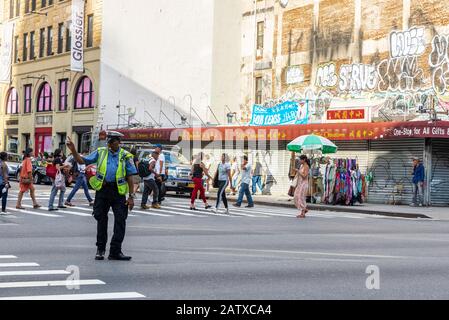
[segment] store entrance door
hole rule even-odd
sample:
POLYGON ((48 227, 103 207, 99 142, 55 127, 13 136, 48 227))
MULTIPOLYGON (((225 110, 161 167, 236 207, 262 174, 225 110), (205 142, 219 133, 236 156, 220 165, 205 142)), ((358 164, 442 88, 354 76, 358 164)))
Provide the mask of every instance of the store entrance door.
POLYGON ((50 128, 38 128, 37 130, 36 128, 35 141, 35 156, 38 156, 39 153, 45 153, 45 152, 49 154, 53 152, 53 146, 52 129, 50 128))

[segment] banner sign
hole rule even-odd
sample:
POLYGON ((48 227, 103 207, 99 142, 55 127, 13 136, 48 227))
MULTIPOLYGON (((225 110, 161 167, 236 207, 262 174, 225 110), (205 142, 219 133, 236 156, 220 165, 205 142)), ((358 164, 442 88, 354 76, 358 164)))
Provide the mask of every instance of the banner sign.
POLYGON ((327 120, 341 121, 348 120, 365 120, 365 109, 346 109, 342 110, 328 110, 327 113, 327 120))
POLYGON ((84 8, 85 0, 72 0, 72 29, 71 52, 71 70, 77 72, 84 72, 84 8))
POLYGON ((308 104, 304 101, 297 102, 295 101, 287 101, 273 107, 271 108, 266 108, 258 105, 254 105, 252 113, 252 118, 249 124, 251 126, 273 126, 277 125, 298 124, 306 124, 308 121, 308 104))
POLYGON ((12 41, 13 43, 14 23, 9 23, 4 25, 2 46, 0 48, 0 82, 9 84, 11 81, 11 66, 12 60, 13 46, 12 41))

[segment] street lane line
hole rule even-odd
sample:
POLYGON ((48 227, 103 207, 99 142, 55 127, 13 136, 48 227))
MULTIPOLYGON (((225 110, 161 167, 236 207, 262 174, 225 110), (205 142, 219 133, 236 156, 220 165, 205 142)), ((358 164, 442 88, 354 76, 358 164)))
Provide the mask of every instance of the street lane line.
MULTIPOLYGON (((70 211, 59 209, 58 209, 57 213, 64 213, 66 214, 79 216, 86 217, 92 217, 92 215, 91 214, 81 213, 70 211)), ((24 205, 25 208, 32 208, 32 206, 30 206, 24 205)))
POLYGON ((20 267, 39 267, 40 265, 36 263, 0 263, 0 268, 20 267))
POLYGON ((40 300, 38 301, 47 300, 98 300, 121 299, 129 299, 146 298, 145 296, 139 293, 135 292, 117 292, 115 293, 105 293, 83 294, 57 295, 52 295, 30 296, 5 297, 1 297, 0 300, 40 300))
POLYGON ((13 255, 0 255, 0 259, 17 259, 17 257, 13 255))
POLYGON ((13 208, 8 208, 8 210, 9 210, 21 213, 32 215, 47 217, 54 218, 59 218, 63 216, 53 214, 49 214, 32 211, 22 210, 17 209, 13 208))
POLYGON ((375 258, 398 259, 407 259, 411 257, 401 256, 378 255, 362 254, 342 253, 320 252, 297 251, 281 250, 271 250, 253 249, 231 248, 193 248, 199 250, 210 250, 237 251, 257 252, 278 253, 298 254, 305 255, 318 255, 329 256, 354 257, 375 258))
POLYGON ((38 271, 32 270, 28 270, 30 271, 6 271, 0 272, 0 277, 15 276, 23 276, 44 275, 67 275, 71 273, 65 270, 36 270, 38 271))
POLYGON ((22 288, 43 287, 57 287, 72 286, 95 285, 104 285, 105 282, 98 280, 64 280, 62 281, 40 281, 18 282, 8 282, 0 283, 0 289, 13 288, 22 288))

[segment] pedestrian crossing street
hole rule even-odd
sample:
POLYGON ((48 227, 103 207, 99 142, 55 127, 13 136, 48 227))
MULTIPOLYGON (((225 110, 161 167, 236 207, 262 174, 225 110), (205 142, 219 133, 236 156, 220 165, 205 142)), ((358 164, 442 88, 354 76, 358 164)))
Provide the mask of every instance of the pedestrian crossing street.
MULTIPOLYGON (((0 300, 87 300, 136 299, 147 298, 138 292, 127 292, 105 291, 85 293, 86 288, 108 287, 107 283, 99 279, 74 279, 72 269, 68 268, 65 270, 51 270, 43 269, 37 262, 15 262, 21 260, 16 255, 0 255, 0 300), (38 288, 39 294, 29 296, 30 288, 38 288), (83 293, 77 293, 78 289, 83 290, 83 293), (10 281, 12 279, 19 281, 10 281)), ((82 269, 80 273, 82 276, 82 269)))
MULTIPOLYGON (((146 218, 150 217, 167 218, 181 217, 196 218, 232 219, 241 218, 267 219, 274 218, 296 218, 297 212, 294 208, 263 206, 259 206, 249 209, 242 207, 237 209, 231 205, 229 215, 224 213, 224 208, 217 214, 212 210, 205 210, 203 204, 197 200, 197 211, 189 210, 190 200, 186 198, 175 198, 168 197, 164 202, 160 210, 152 209, 148 210, 144 210, 140 208, 141 199, 136 199, 136 205, 133 211, 129 215, 130 218, 146 218)), ((82 194, 78 196, 72 201, 76 206, 71 208, 63 209, 53 212, 47 211, 48 200, 50 195, 49 192, 40 192, 37 197, 37 201, 43 206, 38 210, 33 210, 30 198, 24 198, 23 204, 24 210, 19 210, 14 207, 18 196, 11 194, 8 200, 9 203, 7 216, 13 220, 24 215, 38 216, 36 217, 59 219, 69 217, 77 217, 92 218, 92 208, 88 206, 82 194)), ((386 218, 388 217, 366 215, 354 213, 349 213, 321 211, 319 212, 309 212, 307 218, 330 219, 361 219, 386 218)), ((214 205, 214 200, 210 200, 210 204, 214 205)), ((55 204, 57 203, 57 197, 55 204)))

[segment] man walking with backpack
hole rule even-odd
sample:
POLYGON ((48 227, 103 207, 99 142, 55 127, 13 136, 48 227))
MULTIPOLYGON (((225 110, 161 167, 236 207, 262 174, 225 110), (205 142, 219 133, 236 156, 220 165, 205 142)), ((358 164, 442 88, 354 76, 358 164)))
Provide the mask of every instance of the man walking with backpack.
MULTIPOLYGON (((72 167, 73 174, 76 176, 76 183, 65 203, 66 206, 73 207, 74 205, 70 202, 74 197, 80 188, 83 188, 86 197, 88 201, 90 206, 94 206, 94 202, 89 192, 86 175, 85 173, 86 169, 86 165, 77 163, 72 155, 68 160, 72 167)), ((88 154, 87 150, 82 153, 82 157, 86 157, 88 154)))
POLYGON ((159 157, 159 153, 157 151, 153 151, 151 156, 149 160, 144 160, 139 163, 139 175, 143 178, 144 184, 144 189, 142 198, 141 209, 147 210, 151 208, 156 209, 160 209, 161 207, 159 203, 159 189, 158 185, 156 181, 159 177, 159 175, 156 171, 156 165, 159 157), (153 193, 153 202, 151 207, 147 205, 148 199, 151 192, 153 193))

